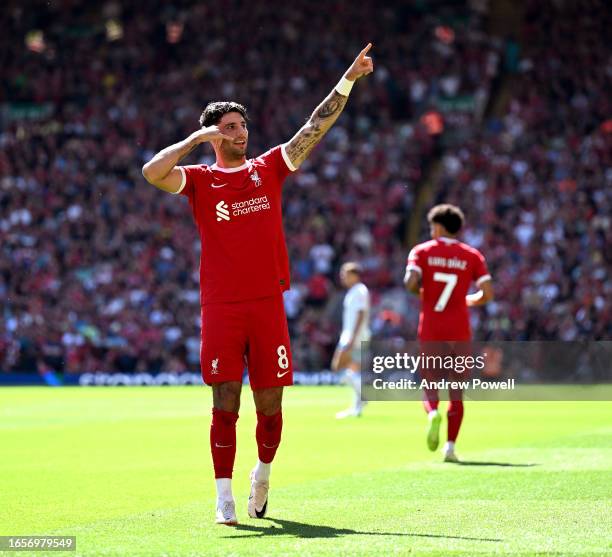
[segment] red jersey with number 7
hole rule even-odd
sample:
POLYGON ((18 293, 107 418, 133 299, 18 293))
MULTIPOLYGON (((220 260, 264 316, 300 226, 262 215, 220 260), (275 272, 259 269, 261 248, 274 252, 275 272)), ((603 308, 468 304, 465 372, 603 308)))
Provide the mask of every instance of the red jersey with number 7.
POLYGON ((466 296, 473 281, 478 286, 490 278, 484 256, 475 248, 451 238, 442 237, 415 246, 408 255, 407 270, 417 272, 421 277, 421 307, 418 332, 419 339, 425 341, 468 341, 472 338, 466 296))

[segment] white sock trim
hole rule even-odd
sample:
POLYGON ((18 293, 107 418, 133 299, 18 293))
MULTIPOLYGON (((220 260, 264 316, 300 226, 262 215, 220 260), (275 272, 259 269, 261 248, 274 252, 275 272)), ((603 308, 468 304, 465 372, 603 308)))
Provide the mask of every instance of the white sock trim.
POLYGON ((223 501, 229 500, 233 500, 232 490, 231 483, 231 478, 218 478, 214 481, 216 482, 217 498, 218 502, 223 501))
POLYGON ((260 481, 268 481, 270 476, 271 468, 271 463, 263 463, 262 461, 258 460, 254 470, 254 476, 255 480, 260 481))

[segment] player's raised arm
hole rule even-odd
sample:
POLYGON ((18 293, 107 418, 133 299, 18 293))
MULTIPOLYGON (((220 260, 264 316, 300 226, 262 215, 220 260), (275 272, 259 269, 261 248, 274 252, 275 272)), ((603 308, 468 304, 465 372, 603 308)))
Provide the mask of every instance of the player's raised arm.
POLYGON ((234 139, 222 133, 216 125, 213 125, 196 131, 182 141, 168 147, 159 152, 148 162, 143 166, 142 171, 143 175, 148 182, 161 190, 171 193, 176 193, 180 189, 182 182, 182 174, 180 170, 176 165, 200 144, 205 142, 209 142, 213 143, 225 139, 233 140, 234 139))
POLYGON ((296 169, 308 156, 314 147, 331 127, 340 115, 348 99, 349 94, 355 81, 373 71, 373 60, 366 55, 372 46, 370 43, 362 50, 345 73, 339 83, 315 110, 305 124, 286 145, 286 154, 296 169))

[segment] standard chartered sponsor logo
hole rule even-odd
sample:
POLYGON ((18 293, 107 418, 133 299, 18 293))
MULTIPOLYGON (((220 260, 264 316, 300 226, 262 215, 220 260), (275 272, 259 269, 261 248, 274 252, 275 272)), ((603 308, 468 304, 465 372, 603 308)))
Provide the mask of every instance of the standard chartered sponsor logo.
POLYGON ((231 217, 236 217, 271 209, 270 208, 270 203, 265 194, 264 196, 252 198, 248 200, 233 203, 228 207, 227 203, 223 201, 217 202, 216 209, 217 221, 225 220, 226 221, 230 221, 231 217))
POLYGON ((231 205, 232 212, 232 216, 237 216, 244 215, 264 210, 270 209, 270 204, 266 196, 262 196, 260 197, 252 198, 246 201, 236 202, 231 205))
POLYGON ((229 222, 230 218, 228 209, 228 205, 224 201, 220 201, 220 202, 216 204, 216 209, 217 221, 225 220, 229 222))

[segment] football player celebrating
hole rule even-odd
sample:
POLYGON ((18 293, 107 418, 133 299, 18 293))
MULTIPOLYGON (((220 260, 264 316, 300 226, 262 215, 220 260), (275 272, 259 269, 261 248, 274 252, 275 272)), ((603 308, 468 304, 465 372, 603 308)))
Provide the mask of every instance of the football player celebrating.
MULTIPOLYGON (((418 336, 420 341, 471 341, 471 335, 468 308, 483 305, 493 299, 492 282, 484 257, 478 250, 459 241, 456 237, 464 224, 464 214, 458 206, 442 204, 432 208, 428 214, 428 219, 432 240, 420 244, 414 247, 409 254, 404 282, 408 291, 421 296, 421 308, 419 321, 418 336), (476 293, 467 294, 473 281, 479 289, 476 293)), ((447 412, 447 441, 443 450, 445 461, 456 462, 455 445, 464 414, 461 390, 451 390, 449 394, 449 404, 447 412)), ((438 411, 438 392, 434 389, 424 389, 424 405, 429 417, 427 443, 430 450, 434 451, 438 448, 441 417, 438 411)))
POLYGON ((369 43, 359 54, 338 83, 289 142, 275 147, 255 158, 246 158, 249 135, 246 108, 235 102, 214 102, 207 105, 200 118, 201 128, 182 141, 159 151, 143 168, 143 175, 149 183, 166 192, 183 195, 188 198, 201 239, 200 283, 201 295, 201 370, 204 381, 212 386, 213 402, 210 442, 217 489, 216 523, 237 524, 231 481, 236 451, 236 423, 239 411, 243 369, 246 362, 257 413, 256 439, 259 459, 251 474, 251 492, 248 503, 248 515, 254 518, 263 518, 267 509, 270 468, 281 439, 282 419, 281 407, 283 388, 292 384, 291 350, 282 294, 289 286, 289 263, 282 224, 281 193, 285 178, 299 167, 338 118, 344 107, 355 81, 373 71, 373 61, 367 54, 371 47, 369 43), (178 166, 179 162, 199 145, 207 142, 212 145, 217 160, 213 165, 178 166))

